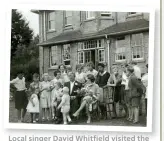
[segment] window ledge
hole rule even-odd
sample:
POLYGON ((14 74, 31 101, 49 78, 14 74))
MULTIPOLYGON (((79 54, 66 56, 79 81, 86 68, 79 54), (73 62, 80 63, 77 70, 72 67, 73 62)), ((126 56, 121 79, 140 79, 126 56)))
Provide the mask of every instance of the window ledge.
POLYGON ((112 17, 101 17, 100 20, 114 20, 114 18, 112 17))
POLYGON ((92 18, 90 18, 83 21, 86 22, 87 22, 95 20, 95 17, 94 17, 92 18))
POLYGON ((64 28, 64 30, 73 29, 73 27, 70 23, 69 25, 65 25, 64 28))
POLYGON ((56 30, 54 29, 50 29, 52 30, 48 30, 47 33, 56 32, 56 30))
POLYGON ((146 60, 143 58, 135 58, 137 59, 132 59, 132 61, 137 62, 144 62, 146 60))
POLYGON ((116 63, 120 63, 128 61, 126 59, 124 60, 115 60, 116 63))
POLYGON ((137 14, 131 14, 126 17, 128 18, 133 17, 142 16, 144 14, 140 13, 135 13, 137 14))

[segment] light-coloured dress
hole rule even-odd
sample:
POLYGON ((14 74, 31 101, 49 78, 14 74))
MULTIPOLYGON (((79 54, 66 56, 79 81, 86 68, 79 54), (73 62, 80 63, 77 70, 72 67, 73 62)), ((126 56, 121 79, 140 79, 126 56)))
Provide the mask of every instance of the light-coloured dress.
POLYGON ((51 97, 50 84, 51 84, 48 80, 47 82, 43 81, 44 82, 41 82, 40 86, 40 90, 44 89, 46 89, 42 91, 40 97, 40 104, 41 108, 50 108, 51 106, 51 97))
POLYGON ((29 102, 26 109, 27 109, 27 112, 32 113, 39 113, 39 103, 38 96, 36 94, 32 94, 30 98, 29 102), (34 107, 31 101, 32 100, 34 104, 34 107))
POLYGON ((64 113, 69 113, 70 109, 70 96, 68 94, 64 94, 62 97, 62 100, 59 106, 60 107, 61 105, 61 112, 64 113))
POLYGON ((84 72, 78 73, 77 71, 75 74, 75 80, 80 83, 83 84, 85 83, 85 79, 86 75, 84 72))

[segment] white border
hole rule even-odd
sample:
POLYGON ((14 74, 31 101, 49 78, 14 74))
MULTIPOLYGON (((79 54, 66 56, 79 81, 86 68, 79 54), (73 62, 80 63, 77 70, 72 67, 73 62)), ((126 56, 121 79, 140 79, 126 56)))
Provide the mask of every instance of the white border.
POLYGON ((36 4, 15 4, 17 5, 12 4, 7 7, 6 18, 6 35, 5 33, 6 40, 5 53, 5 57, 4 59, 7 65, 3 67, 6 73, 4 74, 6 79, 4 80, 3 87, 3 94, 5 94, 3 103, 6 110, 4 110, 4 126, 5 128, 16 129, 29 129, 58 130, 63 130, 90 131, 113 131, 134 132, 152 132, 152 116, 153 107, 152 103, 153 95, 153 87, 154 57, 154 37, 155 9, 151 7, 128 7, 122 6, 118 7, 110 5, 98 5, 100 6, 92 5, 84 5, 71 5, 54 5, 36 4), (96 11, 107 11, 109 10, 113 12, 117 11, 118 12, 130 12, 128 11, 145 12, 150 13, 149 22, 150 25, 149 28, 149 72, 148 76, 149 80, 148 85, 149 89, 148 90, 149 95, 148 96, 148 104, 147 127, 122 126, 97 126, 91 125, 93 126, 87 125, 61 125, 39 124, 9 123, 9 94, 10 68, 10 53, 11 31, 11 9, 22 9, 22 7, 25 9, 44 9, 51 10, 49 9, 64 10, 73 10, 78 11, 80 10, 85 11, 89 10, 96 11))

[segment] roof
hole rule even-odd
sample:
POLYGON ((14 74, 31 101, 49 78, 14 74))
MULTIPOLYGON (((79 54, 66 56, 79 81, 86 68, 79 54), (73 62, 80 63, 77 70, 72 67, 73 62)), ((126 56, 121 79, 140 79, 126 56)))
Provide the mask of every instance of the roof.
POLYGON ((123 22, 121 23, 115 24, 111 26, 97 32, 89 34, 84 34, 79 30, 72 31, 66 32, 64 32, 48 40, 38 44, 38 45, 45 46, 56 44, 60 44, 69 43, 71 42, 83 40, 97 38, 108 36, 113 36, 123 34, 128 34, 136 32, 147 31, 149 30, 149 21, 148 21, 144 19, 139 19, 141 20, 136 20, 123 22))

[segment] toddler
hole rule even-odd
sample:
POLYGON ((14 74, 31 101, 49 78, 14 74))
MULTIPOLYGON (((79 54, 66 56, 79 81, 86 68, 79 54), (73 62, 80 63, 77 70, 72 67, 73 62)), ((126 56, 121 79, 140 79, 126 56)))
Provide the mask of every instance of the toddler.
POLYGON ((67 124, 67 119, 69 123, 70 122, 72 121, 69 115, 70 107, 70 103, 69 88, 68 87, 64 87, 63 89, 63 93, 62 100, 58 107, 59 110, 61 107, 61 111, 63 115, 63 120, 64 124, 67 124))
POLYGON ((27 113, 28 111, 31 115, 31 123, 35 123, 36 122, 36 118, 38 117, 36 117, 39 112, 39 102, 38 97, 39 89, 36 89, 35 91, 31 96, 29 100, 29 102, 27 106, 27 113))

